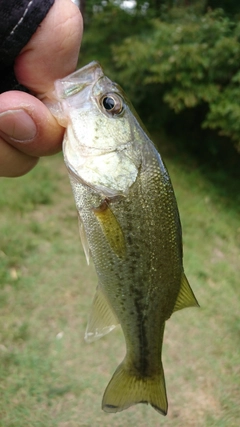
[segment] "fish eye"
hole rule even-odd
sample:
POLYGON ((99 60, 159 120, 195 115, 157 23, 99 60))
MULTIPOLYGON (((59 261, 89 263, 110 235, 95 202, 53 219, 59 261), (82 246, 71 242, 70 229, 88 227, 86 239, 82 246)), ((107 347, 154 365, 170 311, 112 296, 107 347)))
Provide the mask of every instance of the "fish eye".
POLYGON ((106 112, 111 114, 112 115, 116 115, 121 113, 123 109, 122 101, 120 97, 115 94, 108 94, 110 95, 105 95, 101 100, 102 107, 104 108, 106 112))

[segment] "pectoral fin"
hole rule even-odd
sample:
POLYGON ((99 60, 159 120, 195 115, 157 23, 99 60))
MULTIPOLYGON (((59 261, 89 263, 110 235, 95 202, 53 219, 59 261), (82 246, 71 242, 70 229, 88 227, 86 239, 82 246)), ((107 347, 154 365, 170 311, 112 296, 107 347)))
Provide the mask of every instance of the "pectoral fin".
POLYGON ((94 208, 93 211, 100 224, 102 230, 111 248, 116 255, 121 258, 124 258, 126 254, 126 250, 125 241, 122 229, 120 225, 108 204, 107 201, 104 200, 98 208, 94 208))
POLYGON ((198 306, 199 308, 199 305, 195 296, 192 290, 184 273, 182 275, 181 285, 180 289, 175 305, 173 312, 189 307, 194 306, 198 306))
POLYGON ((100 285, 98 285, 95 296, 93 302, 89 319, 87 327, 85 334, 85 340, 88 342, 92 342, 100 338, 113 330, 119 323, 118 319, 113 312, 102 290, 100 285))
POLYGON ((89 265, 90 259, 90 249, 88 243, 86 234, 82 220, 79 213, 78 214, 78 220, 79 230, 81 241, 84 251, 86 258, 88 266, 89 265))

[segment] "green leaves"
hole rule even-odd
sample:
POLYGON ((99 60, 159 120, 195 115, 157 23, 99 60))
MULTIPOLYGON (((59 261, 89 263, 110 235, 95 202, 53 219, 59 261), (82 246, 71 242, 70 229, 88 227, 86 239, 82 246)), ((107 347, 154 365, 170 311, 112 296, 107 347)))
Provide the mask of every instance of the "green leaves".
POLYGON ((161 87, 163 99, 176 113, 203 104, 208 104, 208 111, 202 126, 215 129, 221 134, 240 142, 240 128, 236 122, 240 122, 240 113, 237 101, 240 97, 239 83, 240 79, 239 68, 240 58, 239 25, 234 23, 219 10, 200 16, 186 13, 186 9, 182 9, 182 15, 178 14, 178 18, 166 23, 156 18, 151 22, 152 26, 148 33, 143 36, 134 36, 123 41, 121 46, 113 48, 115 64, 119 69, 121 80, 128 78, 129 82, 136 81, 136 75, 141 77, 141 84, 147 87, 154 84, 161 87))
POLYGON ((221 135, 229 137, 238 143, 238 147, 240 148, 240 110, 239 99, 240 91, 238 86, 229 85, 215 98, 214 102, 210 104, 210 109, 203 124, 204 129, 208 127, 212 129, 217 129, 221 135))
POLYGON ((195 6, 189 7, 179 6, 162 9, 155 13, 153 4, 149 3, 148 8, 143 12, 138 1, 137 8, 130 11, 124 10, 109 0, 101 10, 94 13, 86 28, 85 39, 83 43, 83 55, 86 62, 97 58, 102 64, 106 73, 123 87, 139 110, 141 115, 148 119, 152 115, 153 120, 153 111, 163 110, 168 108, 176 113, 191 109, 197 113, 197 107, 203 109, 202 127, 216 130, 221 135, 227 136, 240 144, 240 128, 238 124, 240 116, 238 101, 240 97, 240 74, 239 70, 240 58, 240 25, 237 19, 230 18, 222 9, 210 10, 204 14, 202 2, 194 2, 195 6))

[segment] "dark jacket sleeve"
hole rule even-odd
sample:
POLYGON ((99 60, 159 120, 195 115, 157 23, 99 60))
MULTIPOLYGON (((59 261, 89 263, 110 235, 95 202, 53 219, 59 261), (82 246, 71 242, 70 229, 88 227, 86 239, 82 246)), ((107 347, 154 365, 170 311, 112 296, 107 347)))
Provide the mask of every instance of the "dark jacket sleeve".
POLYGON ((24 90, 24 87, 18 83, 14 74, 14 61, 22 49, 27 43, 35 32, 53 4, 55 0, 0 0, 0 81, 0 93, 13 89, 24 90))

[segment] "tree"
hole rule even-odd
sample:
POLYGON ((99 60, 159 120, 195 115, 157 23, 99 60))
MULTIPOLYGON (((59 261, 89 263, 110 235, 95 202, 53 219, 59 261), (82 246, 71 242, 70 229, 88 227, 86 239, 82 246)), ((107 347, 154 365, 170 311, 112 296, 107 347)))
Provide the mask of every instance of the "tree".
MULTIPOLYGON (((162 9, 160 18, 150 11, 153 3, 149 3, 149 9, 146 13, 139 7, 129 12, 121 8, 111 1, 107 1, 94 12, 91 19, 86 26, 82 52, 86 62, 96 59, 101 62, 107 75, 121 84, 130 96, 134 104, 138 106, 141 117, 150 117, 161 108, 161 125, 167 117, 167 110, 163 103, 171 110, 177 114, 191 111, 191 120, 199 119, 203 128, 214 129, 220 134, 230 138, 240 146, 240 74, 239 70, 240 56, 240 22, 226 14, 222 9, 208 10, 204 14, 202 1, 191 1, 191 6, 187 7, 182 0, 183 6, 162 9)), ((182 126, 188 127, 189 123, 187 119, 182 126)))

